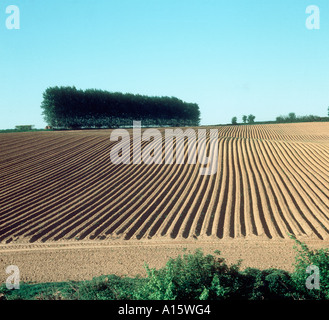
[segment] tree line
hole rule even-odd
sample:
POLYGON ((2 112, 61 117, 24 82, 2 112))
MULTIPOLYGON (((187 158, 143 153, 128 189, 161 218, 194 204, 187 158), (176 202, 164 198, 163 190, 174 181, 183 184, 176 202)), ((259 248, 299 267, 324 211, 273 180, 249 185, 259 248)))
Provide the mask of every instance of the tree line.
POLYGON ((141 121, 143 126, 198 126, 200 122, 200 113, 199 106, 194 103, 187 103, 175 97, 161 97, 130 94, 130 93, 111 92, 95 89, 79 90, 74 87, 56 87, 47 88, 43 94, 43 100, 41 106, 44 119, 48 125, 54 128, 68 128, 72 129, 87 128, 113 128, 123 126, 131 126, 134 120, 141 121))
POLYGON ((298 116, 293 112, 292 112, 287 115, 283 115, 276 117, 276 122, 279 123, 284 123, 303 122, 311 122, 322 121, 322 119, 320 116, 312 115, 298 116))
MULTIPOLYGON (((256 118, 254 115, 250 114, 250 115, 246 116, 248 115, 243 115, 242 120, 244 124, 249 123, 249 124, 253 124, 255 122, 255 118, 256 118)), ((235 117, 233 117, 231 122, 232 122, 233 125, 239 124, 238 123, 236 115, 235 117)))
MULTIPOLYGON (((281 115, 277 117, 275 121, 270 121, 271 123, 275 122, 276 123, 285 123, 306 122, 312 122, 325 121, 329 121, 329 106, 328 109, 328 117, 322 117, 314 115, 297 116, 294 112, 291 112, 287 115, 281 115)), ((243 115, 242 120, 244 124, 249 123, 247 124, 251 124, 255 123, 255 119, 256 117, 254 115, 250 114, 249 116, 243 115)), ((238 125, 238 119, 235 115, 230 122, 234 125, 238 125)))

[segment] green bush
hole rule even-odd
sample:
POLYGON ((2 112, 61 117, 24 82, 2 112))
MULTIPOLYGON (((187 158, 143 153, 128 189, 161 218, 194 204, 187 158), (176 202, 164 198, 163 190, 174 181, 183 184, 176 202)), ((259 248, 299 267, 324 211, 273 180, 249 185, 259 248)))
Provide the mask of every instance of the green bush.
POLYGON ((296 239, 293 235, 291 238, 295 240, 296 244, 294 247, 298 253, 295 260, 295 269, 292 275, 292 279, 294 283, 296 290, 296 298, 299 299, 317 299, 315 300, 329 299, 329 249, 322 248, 317 250, 312 250, 305 244, 296 239), (320 289, 308 289, 306 286, 306 280, 311 274, 307 273, 306 270, 309 265, 313 265, 319 268, 320 274, 319 280, 320 284, 320 289))
POLYGON ((73 281, 57 283, 50 283, 34 284, 22 283, 19 290, 8 290, 4 283, 0 288, 0 299, 13 300, 129 300, 134 299, 137 289, 146 283, 144 278, 137 277, 135 278, 121 277, 114 275, 104 276, 96 277, 91 280, 81 281, 73 281))
POLYGON ((20 284, 20 290, 8 290, 5 284, 0 285, 0 295, 1 299, 8 300, 62 300, 67 298, 67 294, 70 290, 71 286, 71 282, 63 282, 59 283, 43 283, 39 284, 23 283, 20 284))
POLYGON ((98 277, 88 281, 36 284, 21 284, 20 290, 8 290, 4 285, 0 286, 0 299, 17 300, 29 300, 33 299, 44 300, 57 300, 61 299, 70 300, 222 300, 226 299, 261 300, 269 300, 278 299, 282 300, 329 299, 329 249, 310 250, 307 246, 291 236, 296 242, 295 248, 298 253, 296 257, 295 270, 291 273, 283 270, 275 269, 261 270, 249 267, 240 272, 240 262, 229 266, 221 256, 219 251, 215 251, 215 255, 204 255, 199 248, 195 253, 186 253, 168 261, 164 267, 157 270, 146 265, 147 277, 143 278, 139 277, 131 278, 112 275, 98 277), (306 281, 310 274, 306 273, 306 268, 311 265, 316 265, 320 271, 320 290, 307 288, 306 281))
MULTIPOLYGON (((212 299, 218 299, 229 298, 236 290, 239 285, 239 264, 228 266, 223 258, 215 257, 212 255, 204 255, 200 249, 193 254, 185 254, 174 259, 170 259, 164 268, 158 270, 149 268, 146 264, 146 268, 148 276, 146 285, 140 289, 137 295, 137 299, 168 300, 182 299, 187 300, 212 299)), ((220 254, 217 250, 216 254, 220 254)))
POLYGON ((253 268, 246 268, 242 273, 244 276, 244 284, 243 289, 245 296, 248 300, 264 300, 277 299, 284 300, 293 298, 294 287, 291 279, 291 275, 287 272, 283 270, 273 269, 261 270, 253 268))
POLYGON ((94 278, 90 281, 84 281, 77 285, 75 289, 73 294, 71 294, 70 299, 79 300, 131 300, 135 299, 136 288, 140 287, 145 281, 145 279, 137 277, 135 278, 124 277, 120 277, 115 275, 108 275, 94 278))
POLYGON ((253 300, 276 299, 293 299, 294 288, 294 284, 289 273, 285 271, 275 269, 261 270, 250 268, 240 271, 240 262, 229 267, 223 258, 208 255, 204 256, 200 249, 193 254, 186 254, 175 259, 170 259, 164 268, 157 270, 147 268, 148 277, 148 281, 139 293, 137 299, 180 300, 211 300, 236 299, 253 300))

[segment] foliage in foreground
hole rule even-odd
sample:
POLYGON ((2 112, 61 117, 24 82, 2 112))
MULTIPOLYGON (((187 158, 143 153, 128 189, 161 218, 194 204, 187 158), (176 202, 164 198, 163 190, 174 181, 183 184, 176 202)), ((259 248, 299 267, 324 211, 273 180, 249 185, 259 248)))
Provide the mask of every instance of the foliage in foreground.
POLYGON ((113 275, 97 277, 90 281, 54 283, 34 284, 21 283, 19 290, 8 290, 4 284, 0 289, 0 299, 15 300, 19 299, 28 300, 135 300, 223 300, 227 299, 264 300, 279 299, 283 300, 302 299, 329 299, 329 253, 328 249, 311 250, 305 245, 291 236, 295 240, 297 252, 294 272, 290 273, 284 270, 274 269, 261 270, 253 268, 248 268, 240 271, 240 262, 231 266, 227 265, 224 258, 220 257, 220 252, 215 250, 215 255, 204 255, 200 249, 193 253, 185 253, 175 259, 170 259, 164 267, 158 270, 149 268, 146 264, 147 278, 138 277, 134 278, 120 277, 113 275), (306 272, 306 268, 311 265, 317 266, 320 271, 320 289, 308 289, 305 284, 307 279, 310 275, 306 272))
POLYGON ((295 259, 295 269, 291 276, 295 287, 298 294, 302 298, 321 300, 325 299, 329 299, 329 249, 323 248, 316 250, 311 250, 307 245, 303 243, 291 236, 295 241, 296 245, 294 246, 298 253, 295 259), (307 289, 305 283, 307 278, 311 276, 313 272, 307 273, 306 270, 310 266, 315 266, 319 271, 319 289, 315 289, 311 290, 307 289))

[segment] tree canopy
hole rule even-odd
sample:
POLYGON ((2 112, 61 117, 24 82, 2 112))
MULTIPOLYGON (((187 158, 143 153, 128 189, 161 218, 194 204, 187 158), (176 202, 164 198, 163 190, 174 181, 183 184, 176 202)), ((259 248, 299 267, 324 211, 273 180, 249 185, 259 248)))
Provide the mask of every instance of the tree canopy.
POLYGON ((254 121, 256 117, 254 115, 250 114, 249 116, 248 114, 247 121, 247 122, 251 124, 255 122, 254 121))
POLYGON ((124 125, 132 125, 133 120, 141 121, 143 125, 195 126, 199 125, 200 119, 200 115, 199 106, 194 103, 187 103, 175 97, 153 97, 142 95, 136 95, 128 93, 112 92, 94 89, 79 90, 74 87, 56 87, 47 88, 43 94, 43 100, 41 106, 44 118, 48 125, 61 128, 67 128, 118 127, 124 125))
POLYGON ((279 123, 285 123, 302 122, 312 122, 321 121, 322 119, 321 117, 314 115, 296 116, 296 114, 292 112, 287 115, 289 116, 280 116, 276 117, 276 122, 279 123))

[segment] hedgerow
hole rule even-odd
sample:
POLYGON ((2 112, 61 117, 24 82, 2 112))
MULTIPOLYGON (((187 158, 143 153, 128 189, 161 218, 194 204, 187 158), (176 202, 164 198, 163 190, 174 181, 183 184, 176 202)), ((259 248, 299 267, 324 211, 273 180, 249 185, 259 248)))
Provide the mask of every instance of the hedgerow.
POLYGON ((131 278, 112 275, 97 277, 89 281, 35 284, 22 283, 19 290, 8 290, 4 284, 0 288, 0 299, 7 300, 109 300, 271 300, 275 299, 286 300, 316 300, 329 299, 329 249, 310 250, 306 245, 292 237, 295 241, 294 247, 297 251, 295 262, 295 269, 292 273, 278 269, 261 270, 254 268, 247 268, 241 271, 241 261, 229 266, 218 250, 213 254, 204 255, 200 248, 193 253, 187 252, 174 259, 170 259, 163 268, 157 269, 145 265, 147 276, 131 278), (305 271, 310 264, 319 268, 319 288, 308 288, 305 283, 311 275, 305 271))

